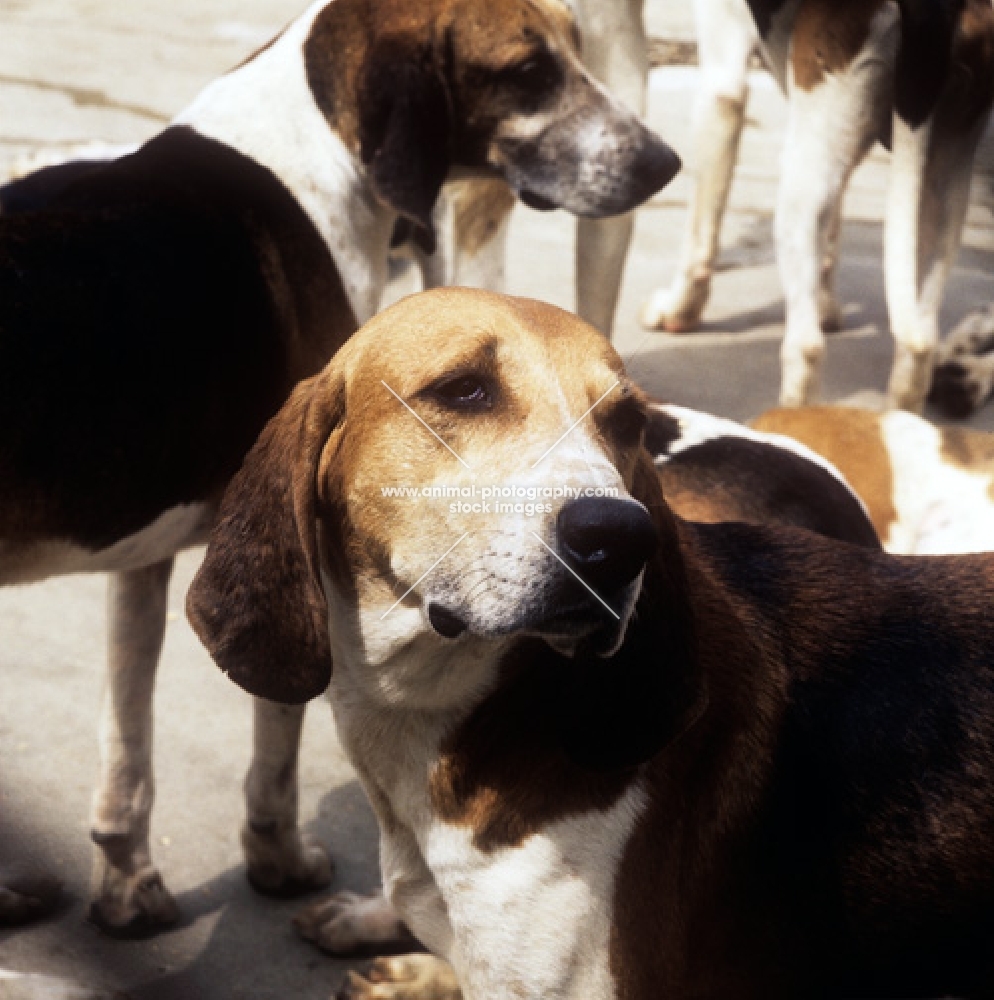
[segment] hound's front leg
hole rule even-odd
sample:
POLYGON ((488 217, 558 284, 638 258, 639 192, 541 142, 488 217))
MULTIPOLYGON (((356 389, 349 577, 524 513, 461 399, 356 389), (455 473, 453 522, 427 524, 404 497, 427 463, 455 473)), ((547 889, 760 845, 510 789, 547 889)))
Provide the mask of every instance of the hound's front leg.
POLYGON ((720 230, 736 164, 748 96, 748 65, 759 39, 750 11, 743 0, 694 0, 702 87, 697 107, 694 136, 694 185, 677 271, 671 285, 655 291, 642 309, 641 321, 647 329, 679 333, 697 328, 708 300, 719 247, 720 230))
POLYGON ((91 810, 91 836, 96 846, 93 873, 92 920, 104 929, 115 934, 141 933, 176 922, 178 909, 152 862, 149 844, 149 824, 154 794, 152 763, 152 702, 156 672, 165 630, 168 588, 173 559, 139 569, 111 575, 108 596, 108 678, 100 724, 100 775, 91 810))
POLYGON ((834 72, 825 72, 818 61, 805 60, 804 53, 819 52, 834 31, 831 19, 813 19, 813 26, 806 26, 801 45, 795 31, 793 60, 789 75, 789 115, 783 153, 783 165, 776 217, 777 255, 786 304, 786 326, 782 352, 781 406, 798 406, 812 403, 818 396, 821 364, 825 349, 823 331, 838 319, 831 290, 842 198, 850 176, 882 131, 889 108, 888 72, 896 52, 900 27, 895 11, 888 7, 875 14, 860 47, 851 53, 848 65, 834 72))
MULTIPOLYGON (((894 116, 892 170, 885 231, 885 272, 888 309, 895 343, 895 357, 887 390, 893 406, 921 413, 930 386, 939 338, 939 315, 948 276, 957 253, 968 206, 974 155, 986 123, 989 104, 971 118, 961 105, 970 106, 969 95, 955 88, 945 94, 929 122, 914 130, 894 116)), ((959 397, 950 409, 959 416, 969 415, 974 400, 981 400, 985 391, 979 384, 969 389, 965 385, 951 390, 948 368, 939 387, 939 395, 959 397)))
POLYGON ((332 865, 324 848, 303 838, 298 827, 298 759, 305 707, 283 705, 257 698, 254 702, 254 747, 253 758, 245 782, 246 820, 242 830, 242 843, 249 881, 259 891, 271 895, 291 896, 326 887, 331 883, 332 865))

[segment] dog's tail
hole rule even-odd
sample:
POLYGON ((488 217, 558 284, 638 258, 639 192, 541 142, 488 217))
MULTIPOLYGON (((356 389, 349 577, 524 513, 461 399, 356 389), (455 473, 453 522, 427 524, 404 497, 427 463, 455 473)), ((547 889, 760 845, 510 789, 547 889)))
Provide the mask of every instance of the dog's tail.
POLYGON ((899 116, 913 128, 917 128, 928 118, 935 106, 947 79, 951 60, 954 37, 964 0, 897 0, 902 20, 902 40, 896 68, 895 89, 895 108, 899 116))

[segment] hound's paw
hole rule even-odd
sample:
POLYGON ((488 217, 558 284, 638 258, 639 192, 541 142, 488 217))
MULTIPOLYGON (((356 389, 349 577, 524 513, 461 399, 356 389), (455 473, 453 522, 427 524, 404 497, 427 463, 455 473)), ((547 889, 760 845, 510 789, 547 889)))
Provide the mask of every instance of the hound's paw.
POLYGON ((969 357, 965 356, 960 360, 952 360, 941 363, 934 370, 928 401, 935 406, 946 416, 953 419, 965 419, 982 406, 990 392, 990 381, 985 371, 974 371, 969 357))
POLYGON ((692 331, 700 325, 702 315, 710 293, 710 275, 690 279, 678 278, 671 288, 658 290, 652 294, 642 310, 640 318, 642 325, 648 330, 676 333, 692 331))
POLYGON ((324 847, 301 837, 296 827, 286 830, 264 824, 249 822, 242 829, 241 839, 247 868, 247 878, 254 889, 266 895, 290 898, 328 887, 331 883, 334 867, 324 847))
POLYGON ((994 304, 986 309, 970 314, 953 330, 941 346, 928 397, 929 401, 949 417, 959 419, 968 417, 986 401, 994 390, 994 304))
POLYGON ((948 336, 941 346, 940 360, 949 360, 955 357, 965 355, 978 356, 994 352, 994 303, 984 309, 977 310, 967 315, 948 336))
POLYGON ((125 993, 85 987, 69 981, 42 976, 18 974, 0 970, 0 1000, 129 1000, 125 993))
POLYGON ((345 890, 304 909, 294 919, 294 924, 301 935, 325 951, 337 955, 417 949, 421 947, 396 912, 383 895, 364 896, 345 890))
POLYGON ((110 936, 125 938, 139 938, 151 935, 176 923, 179 918, 179 910, 157 869, 149 865, 130 873, 110 865, 102 854, 98 854, 94 871, 94 899, 90 906, 89 919, 99 928, 110 936))
POLYGON ((0 926, 23 923, 43 916, 54 909, 61 897, 62 883, 58 878, 25 864, 11 864, 0 868, 0 926))
POLYGON ((462 994, 452 969, 446 962, 433 956, 419 954, 377 959, 363 973, 349 972, 342 986, 336 995, 337 1000, 461 1000, 462 994))

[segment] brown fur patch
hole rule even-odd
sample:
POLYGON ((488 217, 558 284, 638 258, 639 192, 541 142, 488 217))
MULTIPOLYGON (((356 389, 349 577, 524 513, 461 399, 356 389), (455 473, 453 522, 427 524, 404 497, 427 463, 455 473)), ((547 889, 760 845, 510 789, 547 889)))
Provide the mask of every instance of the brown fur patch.
POLYGON ((512 676, 507 678, 496 693, 443 745, 441 757, 430 778, 430 792, 434 810, 443 822, 472 829, 474 845, 483 852, 517 846, 550 823, 575 813, 608 809, 616 802, 636 775, 630 770, 615 772, 587 771, 571 761, 561 746, 549 716, 556 678, 539 665, 553 657, 538 643, 533 643, 523 652, 516 653, 512 676), (528 782, 519 780, 524 772, 530 776, 528 782))
POLYGON ((355 329, 356 323, 342 281, 328 248, 301 207, 270 171, 232 149, 183 127, 172 127, 133 154, 94 168, 40 211, 0 219, 0 537, 25 544, 58 537, 91 550, 101 549, 143 528, 172 506, 217 499, 265 424, 299 380, 316 372, 355 329))
POLYGON ((497 72, 527 52, 530 39, 540 37, 575 54, 574 23, 565 4, 543 0, 424 0, 413 5, 392 0, 336 0, 318 13, 304 47, 307 76, 319 106, 350 149, 358 152, 363 72, 378 43, 387 44, 397 51, 427 53, 451 90, 460 118, 470 131, 493 114, 484 106, 489 89, 477 87, 480 70, 486 67, 497 72), (435 41, 447 37, 448 53, 435 51, 435 41), (450 56, 455 64, 444 65, 450 56))
POLYGON ((627 847, 616 886, 610 961, 619 997, 632 1000, 669 996, 759 998, 986 994, 991 982, 988 939, 992 910, 989 837, 994 819, 994 799, 977 775, 990 769, 994 730, 990 689, 989 618, 983 608, 994 582, 991 557, 901 560, 853 547, 833 545, 805 532, 722 525, 684 530, 682 548, 710 698, 707 713, 677 744, 651 761, 642 773, 649 803, 627 847), (934 780, 920 762, 930 754, 949 777, 934 780))
POLYGON ((990 110, 994 97, 994 8, 988 0, 966 0, 954 42, 950 87, 954 93, 956 105, 968 127, 990 110))
POLYGON ((209 553, 187 595, 189 621, 216 662, 232 680, 256 696, 289 703, 303 703, 324 691, 332 672, 326 620, 327 610, 319 579, 317 481, 318 466, 332 429, 343 417, 344 391, 326 372, 300 383, 279 413, 269 422, 225 493, 217 523, 211 533, 209 553))
POLYGON ((803 0, 795 20, 792 37, 792 54, 794 83, 803 90, 810 91, 823 82, 824 76, 844 71, 867 41, 871 20, 883 4, 883 0, 803 0))
POLYGON ((840 407, 808 407, 799 409, 777 409, 769 411, 750 421, 750 425, 761 431, 782 434, 800 441, 835 465, 868 508, 873 525, 879 537, 886 543, 891 527, 898 520, 893 495, 894 479, 890 458, 882 432, 879 415, 869 411, 840 407))
POLYGON ((947 461, 971 472, 991 477, 991 481, 987 493, 994 501, 994 434, 957 427, 940 427, 941 455, 947 461))
POLYGON ((457 246, 471 255, 475 255, 495 234, 514 205, 515 197, 505 182, 499 180, 477 181, 468 186, 455 203, 455 226, 457 246))

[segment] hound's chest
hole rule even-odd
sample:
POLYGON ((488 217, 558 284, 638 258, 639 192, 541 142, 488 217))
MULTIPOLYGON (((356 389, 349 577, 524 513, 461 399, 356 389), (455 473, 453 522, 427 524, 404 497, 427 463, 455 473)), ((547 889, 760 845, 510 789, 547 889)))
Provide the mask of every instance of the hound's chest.
POLYGON ((451 928, 452 949, 448 955, 469 998, 526 996, 572 1000, 607 1000, 617 995, 610 971, 610 944, 618 876, 624 851, 642 806, 643 793, 635 787, 610 809, 573 815, 545 827, 516 844, 483 851, 475 845, 473 828, 436 822, 419 837, 424 859, 443 899, 451 928))

